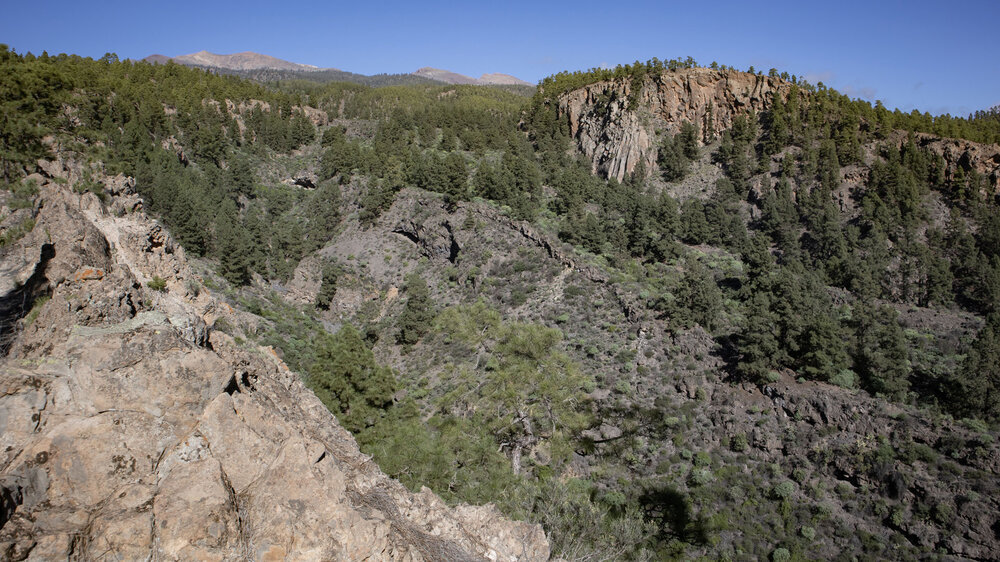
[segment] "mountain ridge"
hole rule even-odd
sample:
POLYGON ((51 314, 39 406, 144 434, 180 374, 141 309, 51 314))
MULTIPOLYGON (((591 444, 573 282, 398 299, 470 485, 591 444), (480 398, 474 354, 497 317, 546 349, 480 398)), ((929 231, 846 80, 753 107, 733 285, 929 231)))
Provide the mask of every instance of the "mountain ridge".
MULTIPOLYGON (((230 54, 216 54, 203 50, 195 53, 171 57, 160 54, 152 54, 141 60, 154 64, 163 64, 170 61, 189 66, 217 69, 234 72, 267 71, 284 71, 310 73, 334 73, 333 78, 350 79, 354 74, 332 67, 322 67, 292 62, 267 55, 248 51, 230 54)), ((478 79, 450 71, 426 66, 408 74, 415 77, 448 84, 533 86, 533 84, 508 74, 500 73, 484 73, 478 79)), ((368 79, 373 76, 357 75, 368 79)))

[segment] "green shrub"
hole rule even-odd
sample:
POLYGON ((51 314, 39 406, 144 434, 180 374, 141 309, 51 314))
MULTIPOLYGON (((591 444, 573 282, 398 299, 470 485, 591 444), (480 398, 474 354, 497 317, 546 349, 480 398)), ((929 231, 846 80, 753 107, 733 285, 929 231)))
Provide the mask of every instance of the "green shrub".
POLYGON ((744 452, 749 448, 748 440, 746 435, 741 433, 733 436, 730 443, 730 447, 732 451, 737 452, 744 452))
POLYGON ((147 287, 155 291, 160 292, 166 292, 166 280, 162 278, 155 274, 152 279, 147 282, 147 287))
POLYGON ((946 525, 950 523, 954 515, 954 511, 952 507, 949 503, 943 501, 935 505, 932 514, 935 521, 942 525, 946 525))
POLYGON ((52 298, 48 295, 40 296, 35 300, 29 313, 25 318, 24 326, 30 326, 37 318, 43 305, 52 298))
POLYGON ((23 180, 21 183, 5 186, 12 192, 13 196, 7 203, 11 210, 15 210, 29 208, 33 206, 35 197, 39 191, 37 183, 33 180, 23 180))
POLYGON ((844 388, 855 388, 857 385, 857 377, 855 373, 849 369, 845 369, 840 371, 830 378, 830 382, 835 385, 844 388))
POLYGON ((771 555, 772 562, 786 562, 791 559, 791 555, 789 550, 785 548, 781 547, 774 550, 771 555))
POLYGON ((31 217, 25 219, 18 224, 7 229, 0 236, 0 248, 6 246, 15 242, 33 230, 35 222, 31 217))
POLYGON ((836 484, 835 489, 836 493, 840 496, 843 497, 847 496, 853 491, 853 487, 849 483, 841 481, 836 484))
POLYGON ((793 470, 792 475, 793 480, 801 484, 805 481, 808 475, 807 471, 803 468, 800 467, 793 470))
POLYGON ((702 486, 712 481, 712 474, 710 470, 703 468, 696 468, 691 471, 688 480, 688 484, 692 486, 702 486))
POLYGON ((795 483, 789 480, 785 480, 772 487, 771 494, 774 499, 785 500, 789 498, 794 492, 796 487, 795 483))
POLYGON ((699 467, 708 467, 711 463, 711 456, 707 452, 703 451, 699 451, 694 455, 693 462, 694 466, 699 467))

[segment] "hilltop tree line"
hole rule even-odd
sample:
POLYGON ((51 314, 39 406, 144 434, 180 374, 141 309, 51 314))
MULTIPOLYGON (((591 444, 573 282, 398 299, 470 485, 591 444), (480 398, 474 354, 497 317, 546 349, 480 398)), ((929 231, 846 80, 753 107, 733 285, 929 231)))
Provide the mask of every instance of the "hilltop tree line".
MULTIPOLYGON (((922 113, 915 109, 908 113, 896 109, 890 112, 879 100, 874 105, 862 99, 853 100, 820 83, 813 85, 803 78, 770 68, 766 78, 778 79, 791 83, 804 92, 830 98, 838 106, 854 106, 853 113, 873 117, 865 122, 889 130, 897 129, 954 138, 962 138, 983 143, 1000 143, 1000 121, 997 108, 976 112, 964 118, 947 114, 934 116, 927 112, 922 113)), ((550 119, 555 112, 556 100, 563 94, 595 83, 609 81, 629 82, 630 86, 630 108, 634 109, 638 93, 647 78, 654 79, 665 73, 702 67, 691 57, 663 60, 656 59, 608 68, 593 68, 585 71, 561 72, 543 79, 540 83, 532 99, 531 116, 536 119, 550 119)), ((713 62, 706 68, 721 72, 733 72, 734 68, 713 62)), ((746 72, 764 78, 764 74, 751 66, 746 72)), ((532 129, 537 132, 546 127, 537 127, 543 122, 534 122, 532 129)))

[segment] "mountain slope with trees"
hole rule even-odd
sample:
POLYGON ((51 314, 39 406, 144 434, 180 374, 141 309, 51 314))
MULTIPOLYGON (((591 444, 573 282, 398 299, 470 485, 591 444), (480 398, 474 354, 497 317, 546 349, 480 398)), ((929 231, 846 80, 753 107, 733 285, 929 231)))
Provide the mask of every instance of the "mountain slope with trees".
MULTIPOLYGON (((134 176, 137 189, 198 264, 206 289, 225 297, 239 312, 215 327, 242 345, 270 344, 388 473, 415 489, 426 484, 448 501, 494 502, 508 515, 543 523, 556 553, 568 559, 806 559, 860 556, 905 559, 940 555, 983 560, 997 557, 1000 499, 996 362, 1000 289, 996 111, 960 118, 889 111, 780 73, 741 72, 677 58, 546 78, 531 99, 502 89, 460 85, 369 86, 286 82, 264 86, 187 68, 69 57, 29 57, 3 51, 7 79, 0 102, 35 118, 4 122, 7 208, 4 237, 27 228, 32 186, 22 180, 56 140, 89 156, 95 168, 134 176)), ((107 197, 102 186, 81 177, 73 186, 107 197)))

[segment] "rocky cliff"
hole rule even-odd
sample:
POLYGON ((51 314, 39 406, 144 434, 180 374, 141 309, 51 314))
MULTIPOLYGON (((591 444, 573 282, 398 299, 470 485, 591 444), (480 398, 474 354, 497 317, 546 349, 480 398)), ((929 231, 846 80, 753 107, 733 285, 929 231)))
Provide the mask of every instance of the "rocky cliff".
MULTIPOLYGON (((107 178, 110 200, 72 191, 79 166, 46 162, 46 176, 33 176, 41 190, 31 213, 35 227, 19 240, 0 249, 0 311, 5 344, 0 366, 0 558, 7 560, 89 559, 310 560, 547 560, 548 544, 540 526, 506 520, 492 507, 447 506, 426 488, 416 495, 382 473, 312 393, 270 350, 243 345, 209 327, 234 313, 202 287, 168 233, 146 216, 128 178, 107 178), (163 291, 152 291, 146 284, 157 277, 166 281, 163 291)), ((1 200, 0 217, 14 217, 1 200)))
POLYGON ((647 77, 642 81, 638 92, 633 92, 634 86, 630 78, 597 82, 565 94, 558 99, 559 117, 568 119, 571 135, 580 151, 592 161, 592 172, 620 180, 633 172, 641 160, 650 171, 656 161, 656 133, 662 130, 676 132, 682 122, 687 121, 697 126, 703 137, 719 134, 732 126, 734 117, 753 111, 760 112, 768 109, 772 92, 786 93, 791 85, 777 78, 736 71, 699 68, 647 77), (637 103, 629 104, 634 95, 637 103))
MULTIPOLYGON (((917 145, 939 155, 944 159, 946 166, 946 173, 949 178, 955 178, 958 173, 967 176, 971 173, 978 174, 986 183, 981 187, 989 192, 1000 193, 1000 146, 973 142, 962 139, 944 138, 926 134, 916 134, 915 139, 917 145)), ((907 142, 906 135, 898 134, 899 143, 907 142)))
MULTIPOLYGON (((649 172, 654 168, 657 154, 657 133, 676 133, 683 121, 695 124, 702 138, 712 138, 731 128, 735 117, 752 111, 758 114, 769 109, 772 93, 787 94, 791 84, 779 78, 736 71, 697 68, 648 76, 642 81, 638 92, 632 92, 635 85, 629 78, 597 82, 562 95, 558 100, 559 117, 568 120, 571 135, 578 149, 591 161, 593 173, 622 180, 633 172, 641 161, 649 172)), ((949 139, 921 133, 916 135, 918 144, 944 157, 950 178, 960 167, 965 174, 974 171, 985 179, 987 188, 1000 193, 1000 147, 958 139, 949 139)), ((906 142, 906 134, 894 134, 890 140, 899 143, 906 142)))

